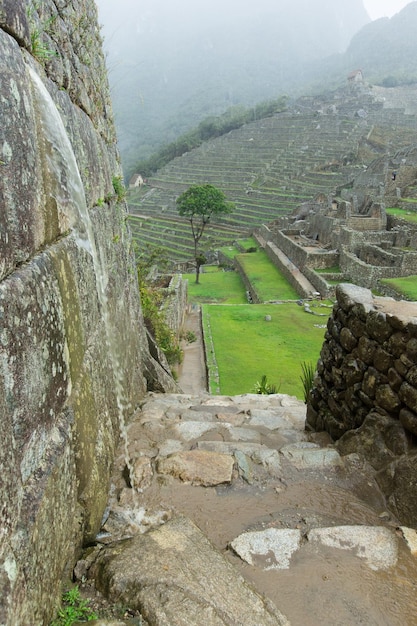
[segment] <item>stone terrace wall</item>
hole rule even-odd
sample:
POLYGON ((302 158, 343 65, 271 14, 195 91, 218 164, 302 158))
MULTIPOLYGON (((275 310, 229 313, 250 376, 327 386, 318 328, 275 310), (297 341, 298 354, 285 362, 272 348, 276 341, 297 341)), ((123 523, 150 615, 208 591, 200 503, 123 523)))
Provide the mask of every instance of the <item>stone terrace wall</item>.
POLYGON ((246 275, 245 271, 241 264, 237 255, 234 259, 234 264, 245 286, 246 293, 250 295, 250 301, 256 304, 260 302, 260 300, 256 291, 246 275))
POLYGON ((169 285, 164 291, 165 298, 162 306, 168 324, 178 338, 183 324, 187 306, 188 290, 188 281, 182 279, 182 275, 178 274, 172 277, 169 285))
POLYGON ((417 523, 417 395, 417 303, 400 302, 387 298, 372 297, 371 290, 343 283, 336 288, 337 302, 330 318, 307 408, 307 428, 318 431, 326 430, 337 442, 344 453, 359 451, 365 455, 378 472, 379 481, 391 507, 402 521, 415 527, 417 523))

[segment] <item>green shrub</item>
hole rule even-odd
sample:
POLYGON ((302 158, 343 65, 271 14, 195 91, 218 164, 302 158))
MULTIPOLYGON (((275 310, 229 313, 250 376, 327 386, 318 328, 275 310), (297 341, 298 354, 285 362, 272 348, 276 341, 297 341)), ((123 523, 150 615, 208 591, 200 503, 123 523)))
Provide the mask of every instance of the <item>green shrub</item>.
POLYGON ((267 395, 279 393, 278 392, 276 385, 270 384, 267 379, 266 375, 261 376, 261 380, 256 382, 254 388, 254 393, 267 395))
POLYGON ((147 283, 143 278, 139 277, 139 283, 143 314, 145 325, 150 333, 154 338, 159 347, 164 353, 170 366, 182 362, 182 352, 174 333, 167 323, 164 315, 160 308, 162 300, 160 290, 147 283))
POLYGON ((87 601, 82 599, 80 593, 79 588, 75 586, 63 594, 62 599, 62 606, 58 613, 57 617, 51 624, 51 626, 71 626, 75 622, 86 622, 98 619, 98 617, 89 606, 87 601))
POLYGON ((121 202, 125 199, 126 195, 126 189, 124 185, 123 180, 121 176, 113 176, 112 181, 114 191, 118 201, 121 202))
POLYGON ((305 362, 305 361, 301 363, 302 373, 300 377, 302 382, 304 395, 304 400, 306 404, 308 401, 309 394, 313 386, 313 381, 315 372, 315 368, 311 362, 305 362))
POLYGON ((192 343, 196 341, 197 339, 197 338, 196 334, 192 331, 187 331, 185 335, 185 338, 188 343, 192 343))

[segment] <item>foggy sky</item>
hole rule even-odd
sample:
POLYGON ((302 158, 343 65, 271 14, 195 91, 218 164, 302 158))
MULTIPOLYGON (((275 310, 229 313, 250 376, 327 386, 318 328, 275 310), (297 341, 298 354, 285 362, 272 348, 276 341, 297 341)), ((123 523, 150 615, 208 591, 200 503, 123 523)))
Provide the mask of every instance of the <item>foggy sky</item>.
POLYGON ((391 17, 398 12, 408 4, 409 4, 410 0, 364 0, 364 5, 371 19, 374 20, 383 17, 391 17))

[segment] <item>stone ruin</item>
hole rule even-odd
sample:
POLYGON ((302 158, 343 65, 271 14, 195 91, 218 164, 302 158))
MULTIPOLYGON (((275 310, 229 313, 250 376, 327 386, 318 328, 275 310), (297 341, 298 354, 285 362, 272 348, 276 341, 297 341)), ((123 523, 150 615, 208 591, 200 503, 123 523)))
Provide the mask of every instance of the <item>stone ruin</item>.
MULTIPOLYGON (((267 226, 263 225, 258 231, 263 240, 278 247, 315 287, 322 297, 334 296, 334 288, 326 281, 340 278, 364 287, 378 290, 386 295, 392 295, 387 287, 380 283, 380 279, 407 276, 416 274, 417 258, 417 226, 404 220, 388 216, 385 209, 386 204, 397 205, 401 203, 401 194, 412 188, 417 180, 417 147, 413 146, 400 152, 392 158, 384 157, 375 161, 355 179, 350 188, 340 190, 335 194, 319 194, 313 201, 303 203, 290 215, 278 219, 267 226), (330 269, 336 266, 341 270, 336 274, 332 274, 330 269), (392 175, 393 167, 397 173, 394 181, 392 175), (316 269, 323 270, 319 275, 316 269)), ((416 208, 411 204, 411 211, 416 208)))

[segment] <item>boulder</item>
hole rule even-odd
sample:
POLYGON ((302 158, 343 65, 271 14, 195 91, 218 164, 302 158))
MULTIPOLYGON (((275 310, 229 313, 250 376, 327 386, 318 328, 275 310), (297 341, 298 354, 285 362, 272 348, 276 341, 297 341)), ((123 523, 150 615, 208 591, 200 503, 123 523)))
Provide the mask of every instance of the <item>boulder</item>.
POLYGON ((289 622, 273 604, 254 592, 234 568, 211 544, 199 529, 187 518, 179 517, 152 531, 112 545, 102 549, 95 563, 90 570, 90 576, 94 577, 96 585, 111 601, 125 604, 134 610, 139 610, 150 626, 187 626, 201 624, 205 626, 228 626, 232 624, 272 626, 289 626, 289 622))
POLYGON ((220 453, 196 449, 193 450, 175 453, 158 461, 157 468, 158 472, 162 474, 168 474, 180 479, 185 482, 189 482, 195 485, 211 486, 219 484, 231 482, 234 460, 232 456, 220 453))

